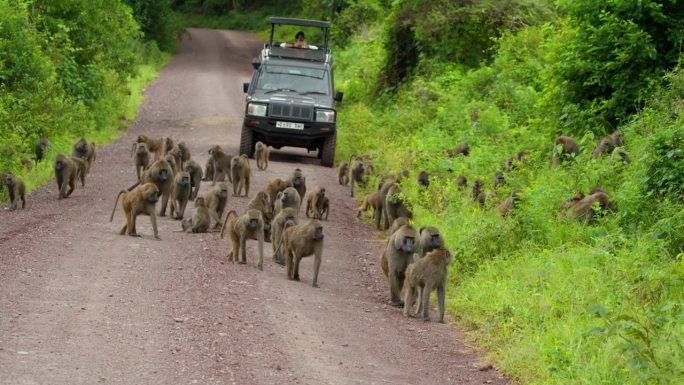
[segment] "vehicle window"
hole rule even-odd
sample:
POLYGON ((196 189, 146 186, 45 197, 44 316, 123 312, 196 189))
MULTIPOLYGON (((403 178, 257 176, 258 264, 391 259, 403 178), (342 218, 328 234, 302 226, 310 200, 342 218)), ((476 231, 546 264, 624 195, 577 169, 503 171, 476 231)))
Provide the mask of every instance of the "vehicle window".
POLYGON ((323 69, 301 67, 274 65, 266 65, 261 67, 257 83, 256 90, 273 91, 293 92, 301 94, 308 94, 312 93, 329 95, 329 82, 327 70, 323 69))

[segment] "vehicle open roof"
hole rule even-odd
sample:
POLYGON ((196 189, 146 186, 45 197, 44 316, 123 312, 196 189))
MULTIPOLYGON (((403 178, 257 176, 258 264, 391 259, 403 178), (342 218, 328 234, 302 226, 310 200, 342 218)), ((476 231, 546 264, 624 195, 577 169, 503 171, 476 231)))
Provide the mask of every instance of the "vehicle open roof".
POLYGON ((277 57, 282 58, 324 62, 329 62, 330 60, 328 45, 330 22, 325 21, 291 18, 271 17, 269 21, 271 25, 271 29, 270 38, 268 44, 265 48, 264 53, 270 57, 277 57), (313 50, 296 48, 283 48, 274 44, 275 25, 294 25, 308 27, 320 28, 323 30, 324 40, 322 45, 319 45, 317 50, 313 50))

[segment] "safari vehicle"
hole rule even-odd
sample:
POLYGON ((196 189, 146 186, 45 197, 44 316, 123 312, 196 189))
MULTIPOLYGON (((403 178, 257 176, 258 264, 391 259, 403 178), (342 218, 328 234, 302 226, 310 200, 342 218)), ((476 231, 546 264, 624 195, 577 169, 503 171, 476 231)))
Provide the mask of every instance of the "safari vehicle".
MULTIPOLYGON (((271 29, 270 37, 261 52, 260 57, 253 59, 252 64, 254 71, 250 82, 243 85, 243 90, 246 94, 245 114, 241 134, 240 153, 253 157, 255 142, 260 141, 277 149, 286 146, 305 148, 309 151, 317 150, 323 166, 332 167, 334 162, 336 141, 336 111, 333 103, 341 101, 343 96, 341 92, 334 93, 332 58, 328 45, 330 23, 325 21, 273 17, 270 19, 271 29), (274 39, 277 27, 287 26, 305 31, 313 30, 314 34, 307 32, 307 36, 318 36, 322 42, 308 42, 315 45, 308 48, 286 48, 274 39)), ((294 32, 290 38, 294 40, 294 32)))

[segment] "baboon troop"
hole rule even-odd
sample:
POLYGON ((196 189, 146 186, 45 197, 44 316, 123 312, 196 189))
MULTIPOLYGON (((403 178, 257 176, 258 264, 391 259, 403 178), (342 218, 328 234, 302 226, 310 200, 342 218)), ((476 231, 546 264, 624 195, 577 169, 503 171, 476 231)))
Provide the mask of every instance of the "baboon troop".
POLYGON ((322 257, 324 236, 322 224, 317 220, 313 219, 304 224, 298 225, 293 224, 288 226, 283 230, 280 243, 278 248, 282 248, 282 253, 285 260, 286 277, 290 280, 299 281, 299 266, 302 258, 313 255, 314 257, 314 268, 312 284, 313 287, 318 287, 317 281, 322 257))
POLYGON ((224 232, 229 218, 234 215, 228 226, 232 245, 232 250, 228 256, 230 261, 236 261, 241 264, 246 264, 246 239, 253 239, 258 241, 258 259, 257 266, 259 270, 263 270, 263 253, 264 233, 263 229, 264 225, 263 219, 260 212, 254 209, 250 209, 240 216, 233 210, 229 211, 224 220, 221 232, 221 238, 223 238, 224 232), (240 259, 238 261, 238 255, 240 255, 240 259))
POLYGON ((412 263, 406 268, 405 277, 406 293, 404 299, 404 307, 403 312, 405 316, 409 317, 415 301, 418 296, 418 306, 413 315, 422 314, 423 321, 430 321, 429 314, 429 298, 432 290, 436 289, 439 309, 439 315, 438 322, 444 323, 445 301, 445 292, 448 267, 452 260, 452 255, 445 247, 438 247, 428 253, 423 257, 412 263))
POLYGON ((25 192, 25 185, 22 179, 16 176, 11 173, 0 173, 0 192, 3 187, 7 187, 10 200, 10 206, 11 210, 17 210, 18 200, 21 199, 22 203, 22 209, 26 207, 25 192))
POLYGON ((263 142, 259 141, 255 144, 255 157, 258 170, 267 170, 270 154, 270 147, 265 145, 263 142))
POLYGON ((115 202, 110 218, 110 222, 113 221, 115 211, 120 196, 124 213, 125 223, 120 232, 121 236, 125 234, 131 236, 139 237, 136 230, 136 220, 137 216, 142 214, 150 216, 151 222, 153 229, 155 239, 160 239, 158 233, 155 212, 155 208, 159 198, 160 192, 156 185, 152 183, 143 183, 129 191, 125 190, 121 190, 117 196, 115 202))

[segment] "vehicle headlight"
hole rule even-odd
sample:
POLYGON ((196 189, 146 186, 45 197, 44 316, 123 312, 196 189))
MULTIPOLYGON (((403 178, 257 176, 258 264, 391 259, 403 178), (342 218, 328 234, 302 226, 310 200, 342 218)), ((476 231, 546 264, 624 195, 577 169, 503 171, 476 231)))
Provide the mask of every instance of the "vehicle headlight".
POLYGON ((263 104, 253 103, 248 103, 247 108, 247 113, 248 115, 259 116, 263 117, 266 116, 267 110, 267 105, 263 104))
POLYGON ((316 110, 316 115, 315 120, 318 122, 335 122, 335 120, 336 114, 334 110, 326 110, 318 109, 320 110, 316 110))

